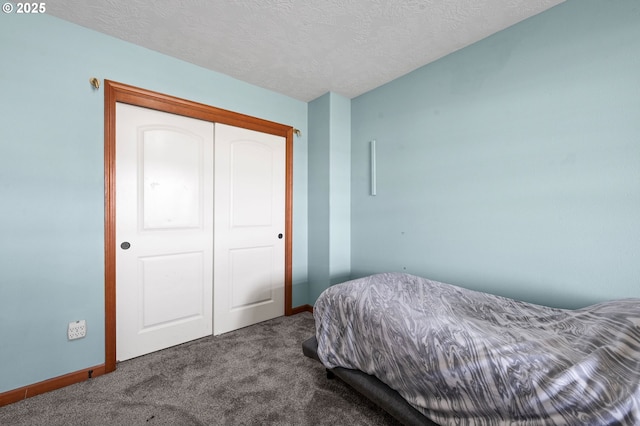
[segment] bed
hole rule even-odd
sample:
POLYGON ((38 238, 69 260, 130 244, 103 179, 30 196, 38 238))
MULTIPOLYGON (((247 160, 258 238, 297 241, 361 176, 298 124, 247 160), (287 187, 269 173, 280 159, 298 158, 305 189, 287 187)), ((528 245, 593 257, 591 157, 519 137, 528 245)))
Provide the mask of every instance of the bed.
POLYGON ((405 424, 474 425, 640 425, 640 299, 625 299, 606 302, 575 310, 565 310, 536 305, 471 290, 403 273, 382 273, 331 286, 321 294, 313 307, 317 334, 303 343, 303 354, 320 361, 331 375, 335 374, 405 424))

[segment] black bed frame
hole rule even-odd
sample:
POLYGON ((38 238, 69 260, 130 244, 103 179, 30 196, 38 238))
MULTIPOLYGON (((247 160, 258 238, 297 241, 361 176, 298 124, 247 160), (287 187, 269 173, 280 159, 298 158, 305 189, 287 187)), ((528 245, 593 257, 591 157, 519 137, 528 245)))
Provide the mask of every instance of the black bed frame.
MULTIPOLYGON (((395 391, 375 377, 367 374, 361 371, 338 367, 331 369, 327 369, 327 377, 330 379, 336 376, 373 402, 399 421, 405 425, 418 425, 439 426, 429 419, 409 404, 395 391)), ((320 362, 317 352, 317 341, 315 336, 305 340, 302 344, 302 350, 304 355, 320 362)))

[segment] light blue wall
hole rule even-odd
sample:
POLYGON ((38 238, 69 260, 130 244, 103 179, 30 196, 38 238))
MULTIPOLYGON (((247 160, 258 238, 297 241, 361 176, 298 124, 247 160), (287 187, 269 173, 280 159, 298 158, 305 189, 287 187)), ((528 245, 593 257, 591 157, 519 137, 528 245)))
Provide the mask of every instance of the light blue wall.
POLYGON ((2 14, 0 18, 0 201, 0 393, 105 362, 104 361, 104 254, 103 91, 94 91, 89 84, 89 77, 113 80, 234 111, 294 126, 303 132, 294 142, 294 249, 293 258, 294 304, 306 304, 307 260, 307 104, 77 26, 49 16, 2 14), (87 319, 87 338, 69 342, 66 337, 67 323, 79 319, 87 319))
POLYGON ((351 100, 335 93, 328 93, 309 103, 309 164, 308 168, 309 224, 308 240, 309 246, 309 300, 313 303, 321 292, 332 284, 348 280, 350 276, 350 241, 351 237, 350 208, 351 151, 350 142, 351 123, 350 118, 351 100))
POLYGON ((640 296, 640 3, 636 0, 571 0, 352 100, 352 272, 355 277, 381 271, 404 271, 459 285, 554 306, 575 307, 607 299, 640 296), (377 139, 378 196, 369 196, 369 161, 368 140, 377 139))
POLYGON ((308 245, 309 263, 308 267, 309 287, 309 300, 315 300, 321 291, 328 287, 330 282, 330 169, 329 165, 331 150, 330 144, 331 132, 330 124, 331 120, 331 92, 326 94, 310 102, 308 106, 309 149, 308 180, 308 245))
POLYGON ((333 284, 349 280, 351 272, 351 146, 351 100, 335 93, 331 93, 330 104, 331 117, 329 165, 330 173, 329 181, 330 185, 330 251, 329 255, 330 267, 330 282, 333 284))

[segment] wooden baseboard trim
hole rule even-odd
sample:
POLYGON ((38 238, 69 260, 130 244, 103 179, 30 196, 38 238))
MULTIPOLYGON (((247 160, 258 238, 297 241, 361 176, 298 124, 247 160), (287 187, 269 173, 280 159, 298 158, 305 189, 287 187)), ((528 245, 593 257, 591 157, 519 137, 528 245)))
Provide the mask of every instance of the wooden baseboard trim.
POLYGON ((313 313, 313 306, 309 305, 310 304, 306 304, 301 306, 299 306, 291 309, 291 315, 294 315, 303 312, 309 312, 313 313))
POLYGON ((0 407, 40 394, 55 390, 105 374, 105 365, 102 364, 97 366, 70 373, 20 388, 0 393, 0 407))

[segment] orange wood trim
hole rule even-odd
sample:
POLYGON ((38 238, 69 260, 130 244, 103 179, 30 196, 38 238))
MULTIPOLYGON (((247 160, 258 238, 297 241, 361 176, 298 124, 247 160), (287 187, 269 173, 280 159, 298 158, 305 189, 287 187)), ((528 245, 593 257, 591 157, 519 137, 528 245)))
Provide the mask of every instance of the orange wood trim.
POLYGON ((285 190, 285 296, 285 316, 293 315, 292 302, 292 264, 293 224, 292 220, 293 202, 293 128, 289 128, 286 135, 286 156, 285 161, 286 165, 285 190))
POLYGON ((299 314, 300 313, 305 312, 309 312, 313 313, 313 306, 309 305, 310 304, 306 304, 301 306, 296 307, 291 310, 291 315, 299 314))
POLYGON ((0 407, 31 397, 77 383, 105 374, 105 365, 97 366, 81 370, 23 387, 2 393, 0 393, 0 407))
POLYGON ((116 307, 115 252, 116 248, 115 233, 115 115, 116 102, 120 102, 217 123, 221 123, 284 137, 286 141, 285 214, 285 315, 292 315, 292 257, 293 207, 293 127, 187 100, 108 80, 104 80, 105 96, 104 116, 105 120, 105 251, 105 360, 106 372, 114 371, 116 367, 116 307))
POLYGON ((113 102, 120 102, 199 119, 206 121, 215 122, 253 130, 274 135, 286 137, 288 132, 293 131, 292 127, 278 123, 191 101, 108 80, 105 80, 105 86, 109 86, 115 98, 113 102))
POLYGON ((115 182, 115 116, 116 90, 114 86, 105 81, 104 127, 105 137, 104 149, 105 191, 105 367, 107 374, 116 370, 116 293, 115 288, 116 279, 115 274, 116 270, 115 213, 115 182))

